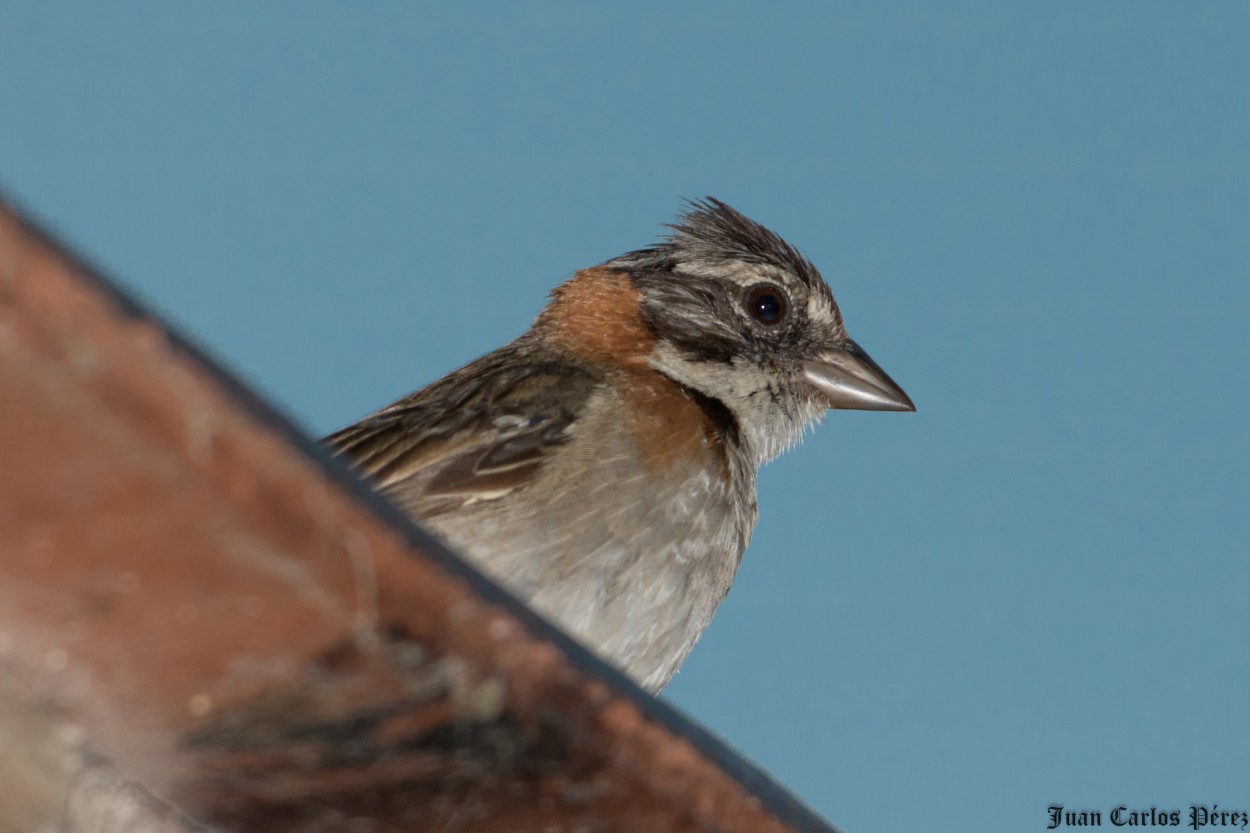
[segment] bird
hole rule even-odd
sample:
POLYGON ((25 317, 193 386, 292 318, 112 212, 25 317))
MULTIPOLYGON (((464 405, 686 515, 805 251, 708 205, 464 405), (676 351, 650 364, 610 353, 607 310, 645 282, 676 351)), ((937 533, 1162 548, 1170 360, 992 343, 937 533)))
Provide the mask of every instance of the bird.
POLYGON ((530 329, 511 342, 325 438, 324 443, 416 522, 650 693, 662 691, 687 658, 733 581, 758 519, 756 485, 759 468, 795 444, 831 409, 915 411, 909 396, 850 336, 828 283, 809 259, 775 233, 712 196, 688 202, 657 243, 578 271, 554 289, 530 329))

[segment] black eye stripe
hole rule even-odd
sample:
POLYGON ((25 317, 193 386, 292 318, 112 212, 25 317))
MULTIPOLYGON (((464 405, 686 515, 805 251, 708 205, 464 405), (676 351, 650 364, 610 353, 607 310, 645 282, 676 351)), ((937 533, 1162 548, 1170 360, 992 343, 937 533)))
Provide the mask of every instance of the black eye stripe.
POLYGON ((788 300, 783 290, 774 285, 766 284, 754 287, 749 290, 744 301, 746 309, 753 318, 762 324, 770 326, 781 323, 786 317, 788 310, 788 300))

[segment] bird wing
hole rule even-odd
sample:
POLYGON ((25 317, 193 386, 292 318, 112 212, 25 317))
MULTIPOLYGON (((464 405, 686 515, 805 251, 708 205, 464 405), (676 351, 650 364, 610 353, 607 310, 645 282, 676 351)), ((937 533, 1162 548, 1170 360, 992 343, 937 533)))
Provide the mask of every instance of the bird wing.
POLYGON ((405 509, 425 518, 483 500, 499 498, 529 484, 555 449, 569 440, 569 431, 596 381, 589 372, 566 364, 509 361, 492 354, 364 419, 327 437, 324 443, 349 460, 382 491, 393 497, 405 509))

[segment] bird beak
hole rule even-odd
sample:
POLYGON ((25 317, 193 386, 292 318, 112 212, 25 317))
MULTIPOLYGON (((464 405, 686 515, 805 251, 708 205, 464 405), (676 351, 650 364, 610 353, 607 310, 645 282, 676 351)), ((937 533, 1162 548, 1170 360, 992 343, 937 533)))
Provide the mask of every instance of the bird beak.
POLYGON ((827 351, 803 363, 804 374, 807 382, 824 395, 830 409, 844 409, 886 411, 916 411, 915 406, 907 395, 889 376, 855 341, 847 339, 839 348, 827 351))

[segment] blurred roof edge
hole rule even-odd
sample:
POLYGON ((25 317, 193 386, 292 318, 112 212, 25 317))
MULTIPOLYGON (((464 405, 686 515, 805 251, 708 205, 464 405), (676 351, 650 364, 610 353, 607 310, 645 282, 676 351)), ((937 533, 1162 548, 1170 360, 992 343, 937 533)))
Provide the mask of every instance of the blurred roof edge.
POLYGON ((770 777, 671 707, 647 695, 425 534, 275 409, 0 197, 0 459, 0 667, 0 725, 28 739, 0 756, 0 774, 24 771, 29 798, 0 817, 0 833, 46 824, 109 830, 217 829, 482 830, 572 829, 593 821, 596 830, 837 832, 770 777))

